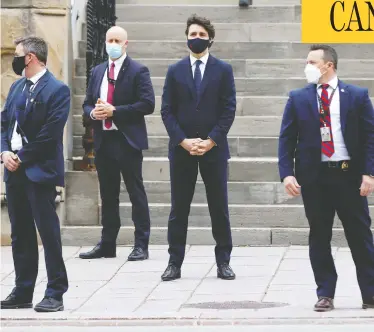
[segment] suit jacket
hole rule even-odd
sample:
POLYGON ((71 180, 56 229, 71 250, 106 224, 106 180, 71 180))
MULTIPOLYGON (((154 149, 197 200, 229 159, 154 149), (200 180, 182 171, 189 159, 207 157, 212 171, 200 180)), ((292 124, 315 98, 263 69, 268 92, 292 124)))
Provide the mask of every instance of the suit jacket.
POLYGON ((169 158, 173 158, 176 151, 183 148, 178 145, 186 138, 195 138, 199 137, 203 139, 211 138, 217 145, 201 158, 212 159, 229 159, 230 155, 228 146, 227 135, 235 118, 236 104, 236 93, 232 66, 210 55, 209 56, 201 84, 199 96, 197 93, 194 84, 190 60, 189 57, 187 57, 169 67, 163 89, 161 115, 170 138, 169 145, 169 158))
MULTIPOLYGON (((144 116, 154 112, 155 102, 154 92, 148 68, 133 60, 128 55, 123 63, 117 78, 114 93, 113 103, 116 108, 113 114, 112 120, 119 130, 124 136, 132 147, 138 150, 143 150, 148 149, 148 144, 147 131, 144 116)), ((84 114, 91 119, 90 114, 100 96, 101 83, 108 67, 108 61, 107 61, 93 68, 89 82, 83 107, 84 114)), ((96 151, 100 148, 102 137, 102 121, 92 119, 94 132, 94 147, 96 151)))
MULTIPOLYGON (((64 186, 64 169, 63 138, 64 128, 67 121, 70 109, 70 90, 66 85, 59 81, 48 71, 41 78, 29 98, 27 105, 20 109, 17 101, 25 85, 26 79, 24 78, 17 80, 11 87, 3 110, 1 114, 1 151, 11 151, 11 141, 16 119, 20 127, 23 131, 28 141, 17 153, 22 162, 26 175, 31 182, 44 183, 59 186, 64 186)), ((9 170, 5 169, 4 176, 4 181, 6 182, 11 178, 9 170)))
MULTIPOLYGON (((295 175, 301 185, 313 182, 318 176, 321 164, 321 139, 318 104, 315 84, 311 84, 304 88, 291 92, 284 111, 279 140, 279 172, 282 180, 288 176, 295 175)), ((357 175, 368 174, 374 175, 374 113, 373 106, 368 95, 368 90, 339 81, 338 85, 340 96, 340 115, 342 131, 345 144, 351 159, 351 166, 357 175)))

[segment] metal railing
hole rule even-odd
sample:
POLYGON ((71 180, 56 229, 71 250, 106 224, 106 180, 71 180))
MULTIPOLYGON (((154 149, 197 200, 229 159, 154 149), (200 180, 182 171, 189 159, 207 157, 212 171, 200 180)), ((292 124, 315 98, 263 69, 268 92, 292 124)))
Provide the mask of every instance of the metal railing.
MULTIPOLYGON (((115 15, 115 0, 88 0, 86 9, 87 35, 86 62, 87 72, 86 71, 87 78, 86 85, 88 86, 92 68, 108 59, 105 48, 106 31, 111 27, 114 26, 117 18, 115 15)), ((85 132, 82 138, 83 147, 85 152, 81 167, 82 170, 91 171, 95 170, 94 160, 93 135, 92 122, 85 116, 83 116, 83 125, 85 129, 85 132)))

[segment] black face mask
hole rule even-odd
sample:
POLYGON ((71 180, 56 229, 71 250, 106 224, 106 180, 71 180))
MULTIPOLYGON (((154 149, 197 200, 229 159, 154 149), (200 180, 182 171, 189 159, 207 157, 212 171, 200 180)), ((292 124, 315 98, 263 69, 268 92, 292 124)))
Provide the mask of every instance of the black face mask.
POLYGON ((196 39, 189 39, 187 40, 187 44, 189 48, 193 53, 198 54, 202 53, 203 52, 209 47, 210 47, 212 43, 210 40, 198 38, 194 38, 196 39))
POLYGON ((12 65, 14 71, 17 75, 21 76, 23 71, 24 70, 26 66, 25 61, 25 56, 15 56, 13 60, 12 65))

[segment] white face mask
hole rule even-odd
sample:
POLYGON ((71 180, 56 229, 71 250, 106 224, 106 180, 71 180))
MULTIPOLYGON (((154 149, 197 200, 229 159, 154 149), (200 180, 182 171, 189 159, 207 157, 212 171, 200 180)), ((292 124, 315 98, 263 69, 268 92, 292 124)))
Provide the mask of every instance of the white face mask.
POLYGON ((307 64, 304 71, 308 83, 317 84, 322 75, 320 69, 315 66, 311 64, 307 64))

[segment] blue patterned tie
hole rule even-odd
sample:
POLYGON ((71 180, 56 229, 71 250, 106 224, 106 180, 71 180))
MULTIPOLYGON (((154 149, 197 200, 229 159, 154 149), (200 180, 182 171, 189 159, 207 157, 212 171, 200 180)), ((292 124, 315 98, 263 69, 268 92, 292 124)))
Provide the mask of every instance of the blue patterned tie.
POLYGON ((197 60, 195 63, 196 67, 195 66, 194 77, 194 82, 197 94, 199 95, 201 82, 202 81, 202 77, 200 69, 200 65, 202 62, 201 60, 197 60))

